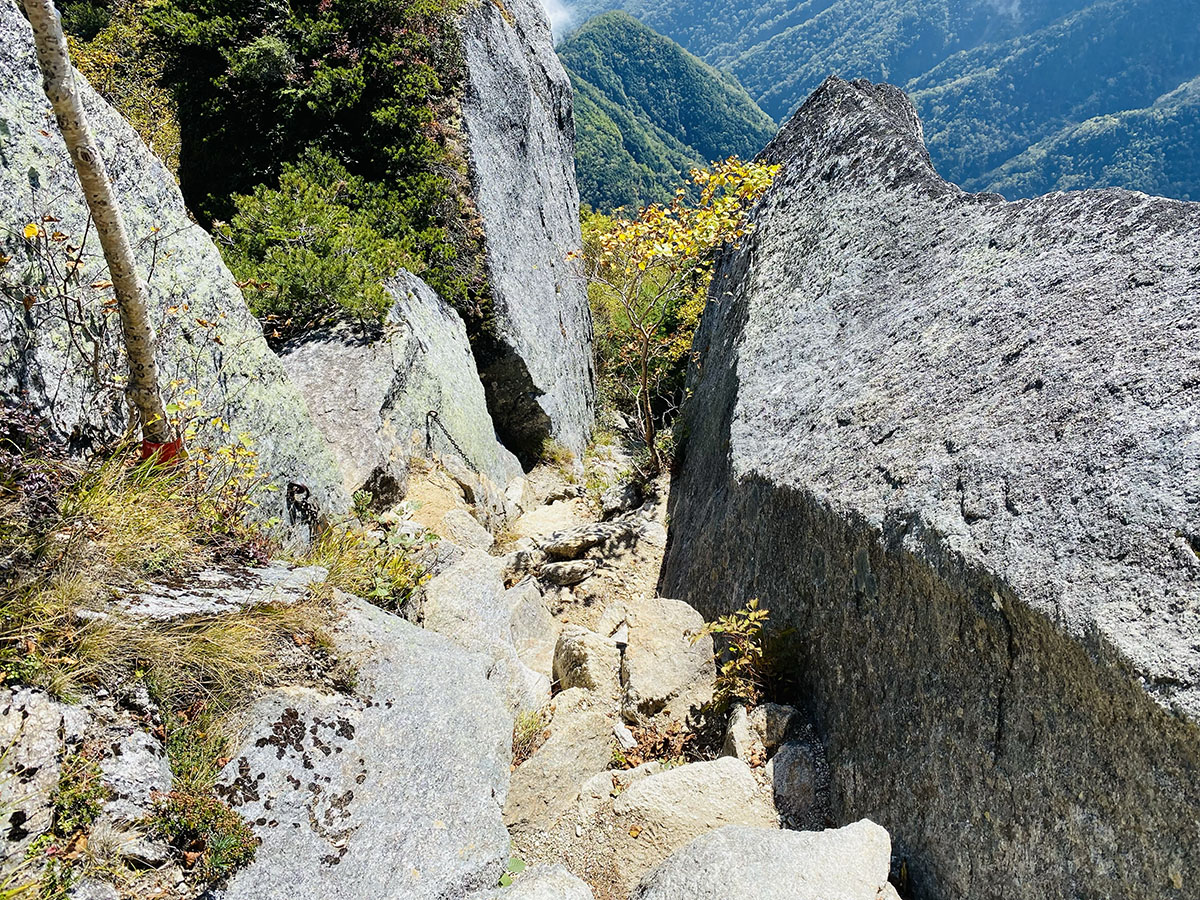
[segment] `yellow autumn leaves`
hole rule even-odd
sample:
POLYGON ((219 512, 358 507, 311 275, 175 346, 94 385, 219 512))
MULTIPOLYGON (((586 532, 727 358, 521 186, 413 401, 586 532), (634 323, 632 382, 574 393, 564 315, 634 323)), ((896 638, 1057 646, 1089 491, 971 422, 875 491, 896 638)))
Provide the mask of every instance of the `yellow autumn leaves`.
POLYGON ((670 205, 657 204, 644 208, 636 220, 616 220, 613 227, 599 236, 600 264, 607 267, 619 266, 628 274, 649 270, 656 262, 673 260, 692 265, 722 245, 735 242, 749 232, 744 218, 750 205, 762 195, 778 173, 778 166, 741 161, 735 157, 691 172, 691 181, 699 190, 698 202, 689 202, 689 189, 680 188, 670 205))
POLYGON ((779 167, 731 158, 691 172, 691 185, 679 189, 671 203, 646 206, 634 219, 593 214, 584 220, 585 256, 590 295, 598 331, 598 353, 604 387, 623 412, 635 415, 650 470, 660 469, 670 451, 660 439, 663 427, 682 401, 684 363, 706 301, 711 261, 719 248, 735 245, 753 230, 746 216, 779 172, 779 167))

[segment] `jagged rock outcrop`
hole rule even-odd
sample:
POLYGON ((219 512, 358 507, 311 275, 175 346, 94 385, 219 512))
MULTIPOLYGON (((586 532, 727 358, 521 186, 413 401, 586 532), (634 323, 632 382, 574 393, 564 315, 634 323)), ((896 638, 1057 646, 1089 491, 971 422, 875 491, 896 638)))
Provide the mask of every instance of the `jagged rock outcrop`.
POLYGON ((413 454, 428 452, 459 457, 490 489, 479 492, 503 517, 504 487, 522 473, 517 459, 498 443, 465 327, 458 315, 420 278, 403 271, 385 286, 395 301, 381 334, 368 334, 346 325, 311 334, 288 345, 280 355, 287 373, 300 390, 339 463, 346 491, 369 490, 380 505, 402 498, 407 488, 409 461, 413 454))
POLYGON ((61 766, 61 749, 69 708, 32 687, 0 691, 0 741, 5 749, 0 761, 0 814, 4 837, 4 853, 0 858, 0 876, 8 876, 19 869, 31 843, 52 825, 52 798, 58 783, 61 766))
POLYGON ((933 171, 913 107, 897 88, 831 79, 808 101, 765 153, 786 167, 757 212, 758 231, 720 261, 697 344, 681 469, 671 495, 671 532, 661 592, 690 601, 708 618, 760 596, 775 629, 795 626, 791 647, 828 753, 835 819, 870 815, 890 830, 919 897, 1017 900, 1053 896, 1183 897, 1200 865, 1196 810, 1200 805, 1200 448, 1195 438, 1200 398, 1200 207, 1118 190, 1055 195, 1019 202, 963 193, 933 171))
POLYGON ((329 572, 321 566, 298 567, 282 561, 274 561, 264 566, 246 566, 203 569, 187 577, 149 583, 143 590, 130 590, 102 604, 99 608, 78 610, 76 615, 84 619, 104 618, 111 614, 126 615, 141 619, 166 621, 194 616, 209 616, 233 613, 263 605, 291 606, 308 596, 310 586, 323 583, 329 572))
MULTIPOLYGON (((26 398, 74 449, 85 449, 98 439, 122 434, 129 419, 118 384, 126 372, 116 319, 105 307, 112 299, 105 265, 76 175, 42 89, 29 25, 11 0, 0 0, 0 68, 5 74, 0 100, 0 255, 9 259, 0 270, 0 397, 11 403, 26 398), (25 239, 24 228, 32 223, 41 229, 38 238, 25 239)), ((247 432, 279 489, 261 500, 262 515, 303 523, 320 510, 345 508, 346 500, 330 456, 299 395, 269 347, 209 236, 190 220, 175 181, 134 132, 80 77, 79 87, 123 211, 139 268, 148 288, 152 316, 158 331, 160 376, 170 400, 184 398, 183 392, 194 388, 205 413, 222 418, 234 436, 247 432)))
POLYGON ((345 615, 334 638, 339 650, 359 664, 354 695, 330 694, 306 688, 282 688, 257 702, 248 715, 243 742, 222 774, 219 793, 250 821, 263 841, 252 864, 235 875, 219 896, 233 900, 272 900, 285 896, 303 900, 374 897, 405 898, 455 898, 496 886, 508 858, 509 838, 500 815, 508 789, 512 723, 501 695, 487 680, 488 660, 351 596, 340 596, 345 615))
POLYGON ((484 232, 492 306, 489 339, 477 341, 476 348, 492 414, 502 441, 526 463, 538 455, 547 436, 576 452, 581 452, 591 431, 594 406, 594 375, 591 352, 592 330, 585 285, 577 263, 566 257, 581 247, 578 194, 574 168, 574 130, 570 82, 553 48, 549 25, 539 0, 476 0, 462 13, 460 29, 468 79, 462 112, 475 201, 484 232))

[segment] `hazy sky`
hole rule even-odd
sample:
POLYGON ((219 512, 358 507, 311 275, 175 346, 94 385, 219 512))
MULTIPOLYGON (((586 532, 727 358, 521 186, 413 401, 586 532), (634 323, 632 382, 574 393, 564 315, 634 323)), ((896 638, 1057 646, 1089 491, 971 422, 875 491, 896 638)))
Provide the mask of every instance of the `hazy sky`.
POLYGON ((571 15, 565 3, 560 0, 542 0, 542 4, 546 10, 549 17, 551 26, 557 35, 560 31, 562 26, 566 24, 569 20, 571 15))

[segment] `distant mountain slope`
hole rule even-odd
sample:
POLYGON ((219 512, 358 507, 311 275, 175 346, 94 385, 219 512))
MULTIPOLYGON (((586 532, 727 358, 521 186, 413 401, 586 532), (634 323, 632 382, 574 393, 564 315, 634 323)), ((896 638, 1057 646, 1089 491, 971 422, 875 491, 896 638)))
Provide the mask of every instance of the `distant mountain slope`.
MULTIPOLYGON (((941 174, 971 188, 999 188, 1011 194, 1040 182, 1038 177, 1016 178, 1017 159, 1039 143, 1042 154, 1066 152, 1058 137, 1094 118, 1150 108, 1159 97, 1200 74, 1200 0, 800 0, 582 0, 573 7, 577 20, 599 9, 622 7, 716 66, 731 70, 766 113, 785 119, 828 74, 892 82, 910 91, 922 116, 931 153, 941 174)), ((1189 124, 1181 114, 1175 138, 1159 114, 1151 119, 1163 130, 1154 140, 1166 171, 1178 172, 1155 183, 1170 184, 1175 196, 1200 194, 1200 186, 1187 161, 1193 153, 1182 137, 1189 124)), ((1092 170, 1122 179, 1136 153, 1138 134, 1117 129, 1100 157, 1088 163, 1092 170)), ((1068 174, 1066 159, 1037 163, 1068 174)), ((1135 116, 1128 126, 1144 127, 1135 116)))
POLYGON ((956 55, 906 85, 923 118, 929 150, 940 170, 977 189, 989 185, 981 176, 1045 138, 1093 117, 1147 107, 1161 96, 1200 74, 1200 0, 1103 0, 1034 32, 956 55))
POLYGON ((1052 191, 1117 186, 1187 200, 1200 201, 1200 78, 1193 79, 1147 108, 1095 117, 1038 143, 980 180, 1005 195, 1030 196, 1052 191))
POLYGON ((577 22, 603 9, 622 8, 713 65, 733 71, 757 103, 777 120, 787 117, 830 74, 886 80, 901 86, 958 52, 1014 37, 1044 26, 1073 11, 1090 5, 1096 0, 1041 0, 1035 3, 1008 0, 746 0, 583 0, 572 7, 577 22))
POLYGON ((577 167, 582 200, 602 210, 668 198, 689 168, 731 155, 753 157, 775 134, 776 124, 757 107, 740 84, 625 13, 613 12, 596 17, 559 46, 559 52, 576 89, 577 167))

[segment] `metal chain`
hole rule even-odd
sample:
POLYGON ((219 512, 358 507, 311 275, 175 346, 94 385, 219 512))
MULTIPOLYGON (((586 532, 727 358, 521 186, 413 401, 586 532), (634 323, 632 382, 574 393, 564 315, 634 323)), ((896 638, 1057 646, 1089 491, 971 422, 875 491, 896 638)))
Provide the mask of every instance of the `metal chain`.
POLYGON ((433 432, 432 427, 435 423, 455 451, 472 472, 478 475, 482 474, 451 434, 442 421, 439 413, 435 410, 429 410, 426 417, 426 451, 431 457, 433 453, 433 432))

